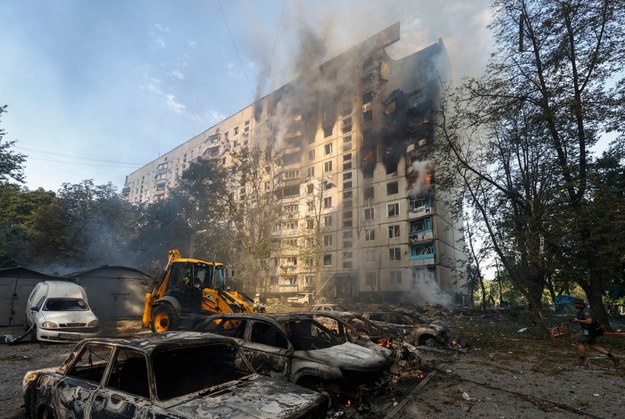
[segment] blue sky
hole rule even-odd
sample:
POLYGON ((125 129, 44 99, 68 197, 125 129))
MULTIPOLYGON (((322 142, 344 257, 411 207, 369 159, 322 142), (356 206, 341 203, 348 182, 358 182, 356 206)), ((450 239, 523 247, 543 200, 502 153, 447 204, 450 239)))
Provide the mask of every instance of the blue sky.
POLYGON ((455 77, 478 74, 483 69, 492 43, 486 27, 490 19, 489 0, 238 0, 1 0, 0 5, 0 105, 9 105, 0 125, 7 133, 4 140, 17 140, 14 150, 28 156, 25 166, 26 188, 57 191, 63 183, 78 183, 89 178, 99 185, 111 182, 120 192, 127 175, 268 93, 298 76, 293 64, 301 58, 299 45, 303 32, 311 32, 325 41, 325 57, 321 61, 305 57, 313 65, 317 65, 396 22, 401 22, 401 41, 388 50, 395 59, 443 39, 452 63, 455 77))

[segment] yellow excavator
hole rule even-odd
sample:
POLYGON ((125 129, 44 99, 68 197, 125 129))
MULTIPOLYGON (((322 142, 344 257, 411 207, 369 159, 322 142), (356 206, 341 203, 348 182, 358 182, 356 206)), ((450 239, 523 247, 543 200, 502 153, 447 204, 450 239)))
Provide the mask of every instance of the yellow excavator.
POLYGON ((238 313, 243 312, 250 313, 259 310, 254 307, 253 300, 243 293, 238 291, 231 291, 227 285, 226 267, 222 263, 189 258, 182 258, 178 250, 169 250, 168 255, 168 262, 164 272, 159 282, 151 292, 146 294, 142 323, 145 328, 149 327, 155 332, 163 332, 171 330, 193 329, 195 324, 207 315, 218 313, 238 313))

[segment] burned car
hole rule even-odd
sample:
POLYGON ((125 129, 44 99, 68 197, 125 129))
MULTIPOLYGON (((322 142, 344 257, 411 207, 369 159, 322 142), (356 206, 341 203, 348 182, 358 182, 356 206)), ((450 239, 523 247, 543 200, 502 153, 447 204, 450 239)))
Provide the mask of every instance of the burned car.
POLYGON ((348 311, 345 307, 339 304, 329 303, 323 303, 321 304, 316 304, 312 305, 309 309, 309 311, 348 311))
POLYGON ((219 336, 189 332, 170 332, 158 334, 141 334, 128 339, 114 338, 90 338, 80 342, 60 367, 30 371, 24 376, 22 388, 27 418, 98 417, 135 418, 215 418, 238 417, 261 418, 303 418, 324 417, 328 407, 327 396, 296 385, 275 380, 256 373, 234 340, 219 336))
POLYGON ((347 341, 318 322, 309 314, 225 314, 212 316, 201 324, 201 330, 235 338, 240 344, 257 372, 274 377, 281 377, 289 381, 309 388, 322 390, 338 397, 344 397, 357 399, 374 392, 387 384, 389 380, 388 374, 389 360, 374 351, 347 341))
POLYGON ((379 326, 401 337, 410 343, 417 346, 422 345, 431 347, 448 345, 449 337, 449 333, 446 327, 435 324, 425 324, 419 323, 415 317, 402 313, 391 311, 375 311, 363 313, 363 316, 379 326))
POLYGON ((357 312, 339 311, 321 311, 317 312, 310 312, 313 318, 349 341, 376 351, 391 361, 391 372, 398 374, 420 367, 421 359, 418 349, 413 345, 406 342, 398 336, 383 329, 357 312))

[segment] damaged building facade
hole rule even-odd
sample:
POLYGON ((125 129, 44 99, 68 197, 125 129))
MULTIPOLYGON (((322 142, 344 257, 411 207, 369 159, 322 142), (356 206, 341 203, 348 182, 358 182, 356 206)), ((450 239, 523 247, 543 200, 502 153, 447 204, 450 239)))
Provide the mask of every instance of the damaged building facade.
MULTIPOLYGON (((263 263, 256 290, 268 298, 282 298, 314 294, 348 300, 416 303, 464 304, 466 295, 466 280, 459 261, 465 260, 460 220, 454 220, 435 192, 435 168, 428 156, 436 140, 433 122, 444 83, 450 79, 450 64, 442 41, 400 59, 392 59, 384 49, 399 40, 399 27, 397 23, 318 67, 309 69, 297 79, 226 119, 127 176, 122 196, 131 203, 150 203, 166 198, 190 163, 199 158, 217 158, 225 167, 234 164, 233 154, 247 147, 263 150, 273 169, 266 171, 265 190, 276 197, 280 210, 270 233, 276 245, 271 257, 263 263)), ((237 198, 245 203, 246 188, 238 188, 237 198)))

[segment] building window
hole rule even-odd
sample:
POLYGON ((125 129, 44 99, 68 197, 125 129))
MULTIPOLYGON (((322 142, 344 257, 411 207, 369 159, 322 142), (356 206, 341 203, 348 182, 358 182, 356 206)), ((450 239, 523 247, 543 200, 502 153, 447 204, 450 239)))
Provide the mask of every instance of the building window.
POLYGON ((313 149, 308 151, 308 159, 311 161, 315 160, 315 150, 313 149))
POLYGON ((343 228, 349 228, 353 227, 353 220, 349 219, 350 220, 344 220, 343 223, 343 228))
POLYGON ((419 198, 411 199, 409 205, 410 203, 410 211, 417 211, 422 209, 431 208, 431 201, 430 197, 426 197, 428 198, 419 198))
POLYGON ((352 154, 350 153, 343 155, 343 159, 344 163, 346 161, 351 161, 352 159, 352 154))
POLYGON ((324 172, 328 172, 332 171, 332 161, 328 161, 324 162, 324 172))
POLYGON ((351 231, 343 231, 343 238, 345 239, 349 239, 353 238, 353 232, 351 231))
POLYGON ((314 227, 314 220, 312 219, 307 219, 306 221, 306 225, 307 229, 313 229, 314 227))
POLYGON ((312 167, 307 168, 307 177, 311 178, 314 177, 315 170, 314 166, 310 166, 312 167))
POLYGON ((342 151, 350 151, 352 148, 351 136, 347 136, 343 138, 343 142, 342 151))
POLYGON ((374 197, 374 190, 373 186, 371 186, 364 189, 364 199, 366 200, 375 198, 374 197))
POLYGON ((284 175, 285 179, 292 179, 299 178, 299 170, 295 169, 293 170, 288 170, 284 172, 284 175))
POLYGON ((324 242, 324 246, 331 246, 332 244, 332 235, 324 235, 324 239, 323 237, 324 242))
POLYGON ((363 121, 366 122, 371 121, 372 119, 372 111, 370 110, 363 112, 363 121))
POLYGON ((325 155, 329 155, 332 154, 333 149, 332 144, 333 143, 329 143, 324 145, 324 151, 325 155))
POLYGON ((373 220, 375 217, 375 209, 374 207, 364 208, 364 216, 365 220, 373 220))
POLYGON ((434 249, 434 243, 426 243, 416 246, 410 246, 410 254, 412 259, 418 259, 431 258, 435 256, 434 249))
POLYGON ((329 227, 332 226, 332 216, 325 216, 324 219, 324 225, 325 227, 329 227))
POLYGON ((348 180, 352 179, 353 175, 352 172, 346 172, 348 173, 343 173, 343 180, 348 180))
POLYGON ((398 216, 400 214, 399 209, 399 203, 392 203, 387 205, 387 216, 390 217, 398 216))
POLYGON ((351 240, 346 240, 344 241, 343 242, 343 248, 352 248, 353 246, 353 244, 351 240))
POLYGON ((395 181, 387 184, 387 195, 393 195, 398 193, 398 183, 399 182, 395 181))
POLYGON ((343 187, 344 191, 346 189, 351 189, 353 184, 352 185, 352 181, 347 181, 349 182, 345 182, 343 183, 343 187))
POLYGON ((347 200, 352 198, 353 196, 353 192, 351 191, 345 191, 347 192, 343 192, 343 200, 347 200))
POLYGON ((314 185, 312 184, 307 184, 307 192, 310 194, 314 192, 314 185))
POLYGON ((416 233, 427 232, 432 230, 432 218, 428 216, 428 217, 423 218, 412 221, 410 225, 410 233, 416 233))
POLYGON ((332 255, 330 254, 326 254, 323 256, 323 260, 324 266, 331 266, 332 264, 332 255))
POLYGON ((375 240, 375 229, 365 229, 365 235, 364 240, 367 241, 371 241, 375 240))
POLYGON ((365 249, 365 263, 375 263, 376 261, 376 253, 375 249, 365 249))
POLYGON ((349 170, 353 169, 352 168, 352 162, 347 162, 343 164, 343 169, 344 171, 349 170))
POLYGON ((401 284, 402 280, 401 275, 401 271, 390 271, 390 283, 393 284, 401 284))
POLYGON ((365 281, 365 285, 370 286, 375 286, 377 283, 377 279, 376 272, 367 272, 366 274, 365 281))
POLYGON ((400 261, 401 259, 401 249, 399 248, 390 248, 389 251, 389 260, 392 261, 400 261))
POLYGON ((332 199, 331 197, 327 197, 323 199, 323 202, 324 208, 331 208, 332 206, 332 199))
POLYGON ((393 225, 388 227, 388 238, 396 238, 400 236, 400 226, 398 225, 393 225))
POLYGON ((315 208, 315 202, 311 200, 310 202, 307 202, 307 207, 309 212, 314 212, 315 208))
POLYGON ((314 277, 311 275, 306 275, 304 278, 304 285, 307 286, 312 286, 313 284, 314 277))
POLYGON ((368 92, 364 94, 363 93, 362 99, 362 103, 365 104, 370 103, 372 100, 373 95, 372 92, 368 92))

